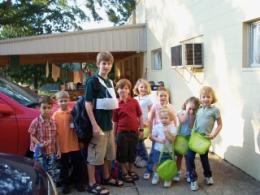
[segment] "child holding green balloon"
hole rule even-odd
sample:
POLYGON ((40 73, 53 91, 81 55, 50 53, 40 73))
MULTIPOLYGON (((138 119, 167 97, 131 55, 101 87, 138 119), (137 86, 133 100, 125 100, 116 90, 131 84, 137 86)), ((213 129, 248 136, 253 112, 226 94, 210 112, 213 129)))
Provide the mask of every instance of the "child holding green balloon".
MULTIPOLYGON (((186 138, 187 139, 186 143, 187 142, 191 134, 191 130, 194 124, 195 120, 196 113, 200 105, 199 99, 195 97, 189 97, 184 103, 181 111, 177 113, 177 116, 179 123, 177 139, 178 139, 178 136, 186 138)), ((178 153, 178 150, 177 153, 177 165, 178 171, 177 175, 172 179, 175 181, 180 181, 181 171, 181 165, 183 156, 185 156, 186 168, 186 178, 187 182, 190 182, 190 180, 187 163, 187 155, 185 154, 178 153)), ((187 153, 187 148, 186 151, 187 153)))
MULTIPOLYGON (((201 106, 198 110, 196 114, 196 117, 194 127, 194 131, 202 135, 209 140, 214 139, 219 133, 222 127, 222 121, 219 109, 215 106, 213 104, 217 101, 216 96, 214 91, 211 87, 207 86, 204 86, 200 91, 200 98, 201 106), (215 122, 217 123, 216 128, 214 131, 213 129, 215 122)), ((198 190, 198 186, 197 179, 198 178, 195 167, 195 161, 194 163, 196 153, 190 149, 189 149, 187 154, 188 162, 188 169, 191 182, 191 190, 194 191, 198 190)), ((214 181, 212 177, 212 174, 208 158, 208 148, 207 151, 200 154, 200 157, 202 165, 204 172, 205 181, 207 185, 213 185, 214 181)), ((190 147, 190 142, 189 145, 190 147)))
MULTIPOLYGON (((161 108, 159 112, 159 116, 160 122, 154 126, 153 125, 152 134, 152 138, 154 142, 152 160, 154 163, 153 170, 154 172, 152 180, 152 184, 156 185, 159 181, 159 175, 157 171, 157 168, 160 164, 169 159, 174 158, 173 151, 172 143, 174 142, 175 137, 177 133, 176 131, 176 127, 171 122, 175 116, 173 114, 169 109, 165 108, 161 108)), ((170 187, 172 178, 171 177, 168 181, 164 181, 164 187, 170 187)))

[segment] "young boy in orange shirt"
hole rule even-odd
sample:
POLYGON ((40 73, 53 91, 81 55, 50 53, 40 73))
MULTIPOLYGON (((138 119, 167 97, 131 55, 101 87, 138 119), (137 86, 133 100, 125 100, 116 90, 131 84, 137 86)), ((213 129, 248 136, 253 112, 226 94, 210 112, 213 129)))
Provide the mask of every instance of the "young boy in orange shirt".
POLYGON ((85 191, 83 184, 82 185, 83 162, 81 158, 80 149, 77 137, 73 129, 72 123, 71 112, 68 106, 69 99, 69 95, 67 91, 61 91, 56 94, 56 97, 59 108, 53 115, 53 118, 56 124, 57 128, 57 140, 60 148, 61 154, 61 163, 62 167, 61 169, 62 191, 64 195, 70 192, 69 183, 70 183, 69 179, 70 165, 70 161, 73 167, 73 171, 72 174, 76 189, 80 192, 85 191))

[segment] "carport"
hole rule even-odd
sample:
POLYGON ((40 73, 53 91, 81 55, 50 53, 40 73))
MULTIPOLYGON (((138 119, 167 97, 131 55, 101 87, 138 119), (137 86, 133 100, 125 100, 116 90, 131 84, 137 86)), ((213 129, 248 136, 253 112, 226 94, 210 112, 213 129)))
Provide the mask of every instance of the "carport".
POLYGON ((117 27, 112 27, 89 30, 74 32, 70 32, 55 34, 26 37, 4 40, 0 40, 0 65, 12 65, 14 61, 20 65, 33 64, 47 64, 58 65, 62 63, 71 63, 75 62, 80 63, 84 62, 89 63, 95 63, 96 54, 100 51, 111 51, 115 59, 115 80, 123 77, 128 78, 133 82, 138 78, 143 76, 144 72, 144 65, 143 55, 146 50, 146 29, 145 24, 137 24, 135 25, 128 25, 117 27))

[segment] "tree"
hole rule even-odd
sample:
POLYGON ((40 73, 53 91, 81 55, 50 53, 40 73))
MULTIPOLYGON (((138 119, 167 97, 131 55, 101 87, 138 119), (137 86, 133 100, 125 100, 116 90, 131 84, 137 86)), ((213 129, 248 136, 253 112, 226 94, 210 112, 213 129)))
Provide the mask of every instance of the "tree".
POLYGON ((103 20, 102 14, 99 13, 101 8, 104 10, 107 15, 108 19, 116 25, 120 25, 124 24, 135 9, 136 3, 136 1, 134 0, 86 0, 86 6, 91 12, 91 14, 94 20, 97 21, 103 20))
POLYGON ((83 11, 76 4, 72 4, 65 0, 15 0, 17 1, 9 0, 5 0, 0 3, 0 38, 11 38, 32 35, 46 34, 56 32, 64 32, 70 30, 77 30, 81 29, 79 22, 88 18, 83 11))
MULTIPOLYGON (((11 38, 26 36, 43 34, 47 34, 55 32, 62 32, 70 30, 77 30, 81 29, 79 22, 84 20, 88 18, 85 14, 77 5, 65 0, 5 0, 0 2, 0 39, 11 38)), ((14 81, 26 84, 34 85, 35 90, 42 84, 46 82, 50 81, 50 78, 45 79, 45 65, 25 65, 19 66, 19 60, 6 69, 5 74, 9 76, 14 81), (16 68, 11 67, 15 66, 16 68)))

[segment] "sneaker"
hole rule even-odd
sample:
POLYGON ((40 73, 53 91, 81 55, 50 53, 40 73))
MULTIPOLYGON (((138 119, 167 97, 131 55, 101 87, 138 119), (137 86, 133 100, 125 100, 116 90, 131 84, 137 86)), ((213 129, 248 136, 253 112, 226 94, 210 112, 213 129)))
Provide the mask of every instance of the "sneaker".
POLYGON ((171 187, 172 181, 171 180, 169 181, 164 181, 164 185, 162 185, 166 188, 167 188, 171 187))
POLYGON ((191 182, 191 190, 193 191, 197 191, 198 189, 198 185, 197 181, 193 181, 195 182, 191 182))
POLYGON ((177 182, 180 181, 180 176, 181 174, 179 170, 177 174, 175 177, 174 176, 172 180, 177 182))
POLYGON ((185 176, 187 184, 188 183, 192 182, 191 181, 189 176, 189 172, 187 171, 185 176))
POLYGON ((144 178, 145 180, 149 180, 151 175, 150 173, 144 173, 143 179, 144 178))
POLYGON ((139 161, 141 161, 142 160, 140 156, 137 156, 135 160, 135 165, 137 165, 139 161))
POLYGON ((140 160, 135 162, 136 167, 141 168, 142 168, 146 167, 147 163, 144 159, 140 159, 140 160))
POLYGON ((206 177, 205 180, 206 184, 209 185, 213 185, 214 183, 214 181, 212 177, 206 177))
POLYGON ((158 184, 159 180, 159 176, 158 173, 155 172, 153 175, 152 182, 152 184, 155 184, 153 185, 158 184))

